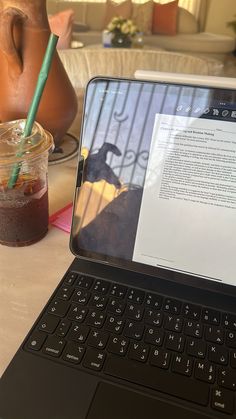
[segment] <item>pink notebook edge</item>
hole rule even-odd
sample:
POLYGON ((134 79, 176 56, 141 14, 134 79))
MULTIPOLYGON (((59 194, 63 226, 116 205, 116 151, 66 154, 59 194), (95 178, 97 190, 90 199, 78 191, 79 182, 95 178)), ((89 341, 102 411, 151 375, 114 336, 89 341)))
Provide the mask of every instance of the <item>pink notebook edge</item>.
POLYGON ((70 233, 72 218, 72 213, 73 203, 69 203, 64 207, 57 211, 49 217, 49 223, 53 226, 62 230, 65 232, 70 233), (69 215, 65 213, 67 213, 70 210, 71 210, 71 213, 69 215), (66 216, 66 217, 63 216, 66 214, 66 216))
POLYGON ((64 207, 60 209, 54 213, 49 217, 49 223, 53 223, 60 215, 74 205, 73 204, 72 202, 68 204, 64 207))

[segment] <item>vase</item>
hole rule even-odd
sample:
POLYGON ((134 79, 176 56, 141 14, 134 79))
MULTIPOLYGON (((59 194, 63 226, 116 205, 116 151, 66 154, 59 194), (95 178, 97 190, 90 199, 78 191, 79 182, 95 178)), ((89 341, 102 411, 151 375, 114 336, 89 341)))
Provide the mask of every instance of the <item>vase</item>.
MULTIPOLYGON (((0 122, 5 122, 10 120, 23 119, 27 116, 48 42, 50 31, 47 15, 46 6, 46 0, 0 0, 0 84, 1 90, 0 113, 0 122)), ((59 57, 57 51, 55 51, 47 80, 36 117, 36 120, 47 130, 53 135, 56 146, 60 144, 65 134, 74 120, 77 110, 77 100, 75 92, 59 57)))
POLYGON ((118 33, 115 33, 113 37, 111 42, 113 47, 120 48, 130 48, 132 43, 132 42, 129 36, 128 35, 117 32, 118 33))

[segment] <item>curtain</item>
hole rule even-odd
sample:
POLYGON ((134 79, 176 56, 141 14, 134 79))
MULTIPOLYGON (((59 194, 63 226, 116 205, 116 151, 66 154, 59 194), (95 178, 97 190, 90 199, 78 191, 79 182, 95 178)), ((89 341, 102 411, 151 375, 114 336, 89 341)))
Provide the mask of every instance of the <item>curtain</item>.
POLYGON ((201 0, 179 0, 179 6, 184 8, 188 10, 191 13, 198 19, 199 15, 200 8, 201 4, 201 0))

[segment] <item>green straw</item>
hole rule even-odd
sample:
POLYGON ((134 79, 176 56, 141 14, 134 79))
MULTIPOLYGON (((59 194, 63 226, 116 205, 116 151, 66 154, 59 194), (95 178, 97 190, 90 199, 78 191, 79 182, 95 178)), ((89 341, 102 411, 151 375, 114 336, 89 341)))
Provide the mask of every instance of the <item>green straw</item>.
MULTIPOLYGON (((21 141, 19 146, 19 150, 16 155, 19 159, 23 154, 23 149, 26 137, 30 136, 37 112, 42 94, 46 83, 53 56, 59 37, 55 34, 51 34, 48 43, 41 68, 38 78, 34 94, 27 117, 21 141)), ((13 167, 12 173, 10 178, 8 182, 8 188, 13 188, 17 180, 21 167, 21 163, 16 163, 13 167)))

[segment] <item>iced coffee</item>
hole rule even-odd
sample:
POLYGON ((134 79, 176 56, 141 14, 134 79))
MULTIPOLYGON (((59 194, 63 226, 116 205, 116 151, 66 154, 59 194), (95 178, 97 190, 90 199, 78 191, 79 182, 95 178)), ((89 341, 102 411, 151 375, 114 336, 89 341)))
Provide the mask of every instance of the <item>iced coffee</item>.
POLYGON ((0 243, 5 245, 14 246, 25 246, 36 242, 46 235, 48 228, 48 184, 47 180, 48 162, 48 155, 53 147, 53 139, 50 133, 44 130, 38 123, 34 123, 31 135, 22 141, 25 120, 19 120, 0 124, 0 243), (13 181, 13 173, 17 173, 13 181))

